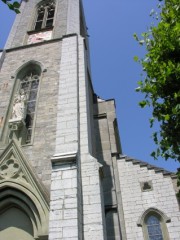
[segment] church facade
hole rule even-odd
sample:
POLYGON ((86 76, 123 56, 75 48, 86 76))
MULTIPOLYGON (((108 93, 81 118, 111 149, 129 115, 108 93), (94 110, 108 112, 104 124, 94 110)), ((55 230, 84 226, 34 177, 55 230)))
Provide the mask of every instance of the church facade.
POLYGON ((172 173, 127 156, 122 154, 115 109, 115 103, 114 99, 104 100, 96 95, 93 89, 89 56, 89 47, 85 19, 81 0, 22 0, 20 11, 16 18, 4 49, 0 54, 0 199, 0 240, 111 240, 180 240, 180 220, 179 203, 177 197, 176 176, 172 173))

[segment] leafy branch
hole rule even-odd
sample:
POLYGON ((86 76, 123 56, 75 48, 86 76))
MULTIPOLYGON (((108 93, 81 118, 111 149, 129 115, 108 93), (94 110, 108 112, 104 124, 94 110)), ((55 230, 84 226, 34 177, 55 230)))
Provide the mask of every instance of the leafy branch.
POLYGON ((150 154, 156 159, 160 156, 166 159, 166 160, 170 158, 180 161, 180 13, 180 7, 179 0, 166 0, 163 5, 158 4, 158 8, 162 11, 159 13, 153 10, 152 10, 150 14, 153 18, 159 21, 157 26, 151 25, 147 32, 142 33, 140 38, 134 33, 134 37, 141 46, 145 46, 147 53, 143 59, 140 59, 135 55, 134 60, 140 63, 143 68, 142 80, 138 82, 138 86, 135 90, 144 94, 144 99, 138 104, 143 108, 147 106, 152 107, 152 116, 150 119, 150 126, 153 127, 155 122, 159 122, 160 126, 160 130, 153 133, 153 138, 157 148, 150 154))
POLYGON ((8 6, 11 11, 12 9, 15 13, 19 14, 17 13, 20 13, 19 9, 20 7, 20 3, 16 1, 12 2, 12 0, 0 0, 3 2, 8 6))

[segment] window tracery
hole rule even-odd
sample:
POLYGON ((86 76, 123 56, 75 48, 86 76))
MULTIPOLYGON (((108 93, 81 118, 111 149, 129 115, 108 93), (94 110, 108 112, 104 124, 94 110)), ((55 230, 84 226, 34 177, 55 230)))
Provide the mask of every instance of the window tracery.
POLYGON ((26 136, 25 143, 30 143, 32 134, 32 130, 34 121, 35 114, 35 110, 37 98, 38 89, 39 83, 39 79, 40 75, 37 71, 36 69, 31 68, 30 70, 25 73, 20 82, 20 85, 19 92, 21 92, 23 91, 26 96, 27 101, 26 106, 26 113, 25 122, 27 130, 26 136))
POLYGON ((55 2, 53 1, 44 1, 38 6, 37 11, 37 15, 35 24, 34 29, 35 30, 40 30, 44 28, 52 27, 53 25, 54 16, 55 10, 55 2))
POLYGON ((145 240, 169 240, 169 237, 166 223, 172 222, 171 221, 171 219, 165 214, 161 211, 155 208, 148 208, 139 218, 137 224, 140 227, 142 227, 142 229, 144 237, 145 240))
POLYGON ((161 240, 165 239, 163 237, 161 226, 160 220, 157 216, 153 215, 149 215, 146 220, 145 224, 146 224, 149 240, 161 240))

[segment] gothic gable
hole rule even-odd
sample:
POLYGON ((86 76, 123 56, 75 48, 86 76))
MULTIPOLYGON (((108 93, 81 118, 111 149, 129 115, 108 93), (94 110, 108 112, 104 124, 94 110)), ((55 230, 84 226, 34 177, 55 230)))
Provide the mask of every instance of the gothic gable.
POLYGON ((4 151, 0 156, 0 216, 2 217, 3 212, 8 210, 10 206, 14 206, 20 209, 28 215, 32 222, 33 226, 33 230, 34 234, 33 237, 46 236, 48 227, 49 203, 49 197, 43 185, 38 178, 34 173, 17 141, 13 139, 4 151))
POLYGON ((35 174, 32 168, 28 162, 22 150, 19 146, 18 142, 14 139, 9 143, 9 144, 2 154, 0 156, 0 187, 3 182, 7 181, 14 182, 21 182, 22 185, 26 185, 29 189, 33 189, 33 191, 36 191, 45 198, 48 203, 49 197, 43 185, 35 174))

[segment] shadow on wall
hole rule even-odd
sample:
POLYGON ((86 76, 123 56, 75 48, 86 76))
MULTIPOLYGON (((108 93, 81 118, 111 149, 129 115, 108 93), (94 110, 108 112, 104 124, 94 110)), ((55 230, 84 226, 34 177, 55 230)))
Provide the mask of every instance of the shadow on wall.
MULTIPOLYGON (((106 106, 106 101, 101 103, 94 104, 94 123, 95 135, 94 139, 96 152, 96 158, 98 159, 99 163, 103 165, 103 173, 104 175, 102 181, 102 185, 103 189, 105 213, 106 225, 107 240, 121 240, 120 227, 117 205, 117 198, 115 188, 115 183, 113 166, 112 157, 112 152, 110 138, 110 134, 108 114, 105 110, 106 106)), ((113 121, 111 122, 114 127, 113 121)), ((116 135, 115 138, 116 140, 116 135)))

